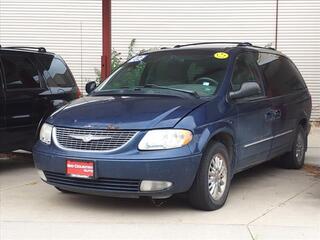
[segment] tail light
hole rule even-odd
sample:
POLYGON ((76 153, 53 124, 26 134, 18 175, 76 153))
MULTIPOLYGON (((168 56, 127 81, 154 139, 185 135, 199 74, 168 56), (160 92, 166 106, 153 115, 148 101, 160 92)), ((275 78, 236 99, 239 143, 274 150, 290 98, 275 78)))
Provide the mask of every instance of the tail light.
POLYGON ((83 96, 79 88, 80 87, 77 87, 76 94, 76 98, 79 98, 83 96))

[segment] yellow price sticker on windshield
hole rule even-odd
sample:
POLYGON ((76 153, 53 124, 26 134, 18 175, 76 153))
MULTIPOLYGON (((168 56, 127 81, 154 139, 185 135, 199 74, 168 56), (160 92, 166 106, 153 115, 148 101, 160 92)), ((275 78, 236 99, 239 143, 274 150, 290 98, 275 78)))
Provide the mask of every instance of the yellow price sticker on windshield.
POLYGON ((229 56, 229 54, 224 52, 216 52, 214 55, 215 58, 220 59, 227 59, 229 56))

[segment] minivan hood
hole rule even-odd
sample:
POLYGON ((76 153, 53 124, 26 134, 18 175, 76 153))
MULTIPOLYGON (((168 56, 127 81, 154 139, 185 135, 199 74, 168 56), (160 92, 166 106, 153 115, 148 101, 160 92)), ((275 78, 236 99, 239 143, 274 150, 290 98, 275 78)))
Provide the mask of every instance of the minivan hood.
POLYGON ((207 100, 192 98, 188 99, 184 98, 180 98, 173 96, 150 96, 142 95, 116 96, 87 96, 76 100, 68 104, 61 110, 53 114, 48 118, 47 122, 59 127, 89 128, 96 129, 135 129, 170 128, 174 127, 181 119, 207 100))

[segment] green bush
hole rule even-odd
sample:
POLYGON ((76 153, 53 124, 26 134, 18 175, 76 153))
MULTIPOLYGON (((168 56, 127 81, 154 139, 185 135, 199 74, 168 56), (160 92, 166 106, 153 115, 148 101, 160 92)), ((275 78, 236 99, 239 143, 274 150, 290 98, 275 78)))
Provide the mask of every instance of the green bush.
MULTIPOLYGON (((113 72, 121 66, 121 65, 124 61, 122 57, 122 54, 114 49, 112 49, 111 56, 111 72, 113 72)), ((151 50, 156 50, 157 48, 146 49, 142 49, 138 51, 135 51, 136 38, 135 40, 135 38, 131 40, 128 47, 127 58, 126 60, 128 60, 134 56, 141 53, 147 52, 151 50)), ((96 82, 100 82, 101 80, 101 72, 100 70, 95 68, 94 70, 96 75, 96 82)))

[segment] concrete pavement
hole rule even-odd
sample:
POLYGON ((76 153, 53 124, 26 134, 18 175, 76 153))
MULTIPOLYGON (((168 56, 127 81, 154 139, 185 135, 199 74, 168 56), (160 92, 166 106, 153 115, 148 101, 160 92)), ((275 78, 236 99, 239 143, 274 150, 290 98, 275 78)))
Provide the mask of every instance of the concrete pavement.
MULTIPOLYGON (((62 194, 39 180, 30 157, 15 157, 9 160, 0 160, 0 240, 15 239, 258 239, 320 239, 320 176, 308 168, 301 170, 291 170, 281 169, 269 164, 259 166, 239 174, 233 180, 228 200, 225 206, 220 210, 211 212, 204 212, 191 209, 185 200, 177 197, 169 199, 160 206, 156 206, 150 201, 146 199, 117 199, 75 194, 62 194)), ((306 157, 306 163, 317 164, 320 160, 320 131, 313 129, 310 136, 310 147, 306 157)))

